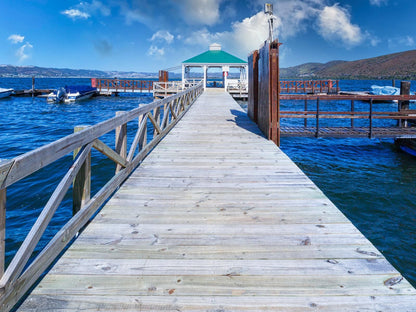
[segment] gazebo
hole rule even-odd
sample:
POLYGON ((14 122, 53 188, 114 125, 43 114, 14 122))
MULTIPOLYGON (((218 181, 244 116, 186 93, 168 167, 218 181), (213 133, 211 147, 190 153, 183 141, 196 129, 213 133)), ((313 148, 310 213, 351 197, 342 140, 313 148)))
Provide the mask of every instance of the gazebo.
POLYGON ((226 91, 229 83, 228 75, 231 68, 240 68, 240 80, 247 81, 247 76, 248 68, 247 62, 222 50, 221 45, 213 43, 209 46, 209 50, 191 58, 187 60, 182 63, 182 82, 185 83, 186 79, 186 73, 189 73, 191 68, 202 68, 204 76, 204 89, 207 85, 207 73, 209 68, 221 68, 223 73, 224 85, 226 91))

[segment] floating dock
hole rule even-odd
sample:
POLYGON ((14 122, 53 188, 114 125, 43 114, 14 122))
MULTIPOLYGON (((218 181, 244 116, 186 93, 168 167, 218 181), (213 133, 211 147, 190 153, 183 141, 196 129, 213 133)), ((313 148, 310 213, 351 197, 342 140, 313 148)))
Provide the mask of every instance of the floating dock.
POLYGON ((228 93, 205 90, 182 119, 150 154, 115 194, 27 298, 17 311, 285 311, 416 311, 416 291, 295 164, 274 144, 263 136, 257 127, 228 93))

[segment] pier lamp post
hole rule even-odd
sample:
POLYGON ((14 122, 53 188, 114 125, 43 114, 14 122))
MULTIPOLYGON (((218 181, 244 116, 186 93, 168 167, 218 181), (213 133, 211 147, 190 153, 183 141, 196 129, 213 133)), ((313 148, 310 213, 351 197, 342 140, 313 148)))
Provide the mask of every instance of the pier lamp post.
POLYGON ((268 16, 269 32, 269 39, 268 39, 270 43, 273 42, 273 20, 277 18, 273 15, 273 4, 267 3, 265 3, 264 8, 264 13, 268 16))

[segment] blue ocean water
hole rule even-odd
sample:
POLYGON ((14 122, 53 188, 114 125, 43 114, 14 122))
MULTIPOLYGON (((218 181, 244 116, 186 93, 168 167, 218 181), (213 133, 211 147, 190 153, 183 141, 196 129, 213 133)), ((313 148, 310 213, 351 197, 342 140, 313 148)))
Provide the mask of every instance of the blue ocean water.
MULTIPOLYGON (((398 151, 391 140, 303 138, 282 138, 281 147, 359 229, 363 234, 367 236, 388 259, 412 284, 416 286, 416 158, 398 151)), ((2 112, 0 116, 0 158, 8 159, 58 139, 73 132, 74 126, 94 124, 114 116, 116 111, 133 109, 141 103, 150 103, 154 99, 149 95, 123 95, 119 97, 100 97, 74 104, 48 104, 43 98, 9 98, 0 100, 0 108, 2 112)), ((30 229, 53 190, 70 164, 73 155, 67 155, 61 160, 10 187, 7 191, 7 202, 6 257, 8 262, 30 229)), ((115 165, 97 152, 92 157, 93 177, 92 184, 93 192, 97 190, 112 176, 115 165)), ((71 216, 72 212, 71 192, 70 191, 53 219, 42 240, 37 252, 71 216)), ((36 79, 36 88, 51 88, 76 84, 90 84, 89 79, 36 79)), ((391 81, 340 81, 341 90, 368 91, 372 84, 383 85, 391 85, 391 81)), ((18 89, 31 89, 31 79, 12 79, 0 78, 0 87, 10 87, 18 89)), ((343 110, 349 103, 333 102, 335 103, 321 103, 321 108, 343 110)), ((303 107, 303 102, 281 102, 282 108, 303 107)), ((110 133, 102 139, 111 145, 114 140, 114 133, 110 133)), ((356 103, 356 109, 368 109, 365 103, 356 103)), ((416 82, 412 82, 412 90, 416 90, 416 82)), ((383 105, 395 104, 382 104, 375 109, 383 109, 383 105)))

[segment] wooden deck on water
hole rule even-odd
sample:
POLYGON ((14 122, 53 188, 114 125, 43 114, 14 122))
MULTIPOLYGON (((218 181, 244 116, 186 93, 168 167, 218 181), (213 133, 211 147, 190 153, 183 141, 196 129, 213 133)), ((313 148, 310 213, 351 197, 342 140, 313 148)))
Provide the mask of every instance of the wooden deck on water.
POLYGON ((236 102, 225 92, 206 91, 172 131, 155 149, 124 184, 20 307, 20 311, 266 311, 416 311, 416 291, 280 149, 265 139, 236 102))

